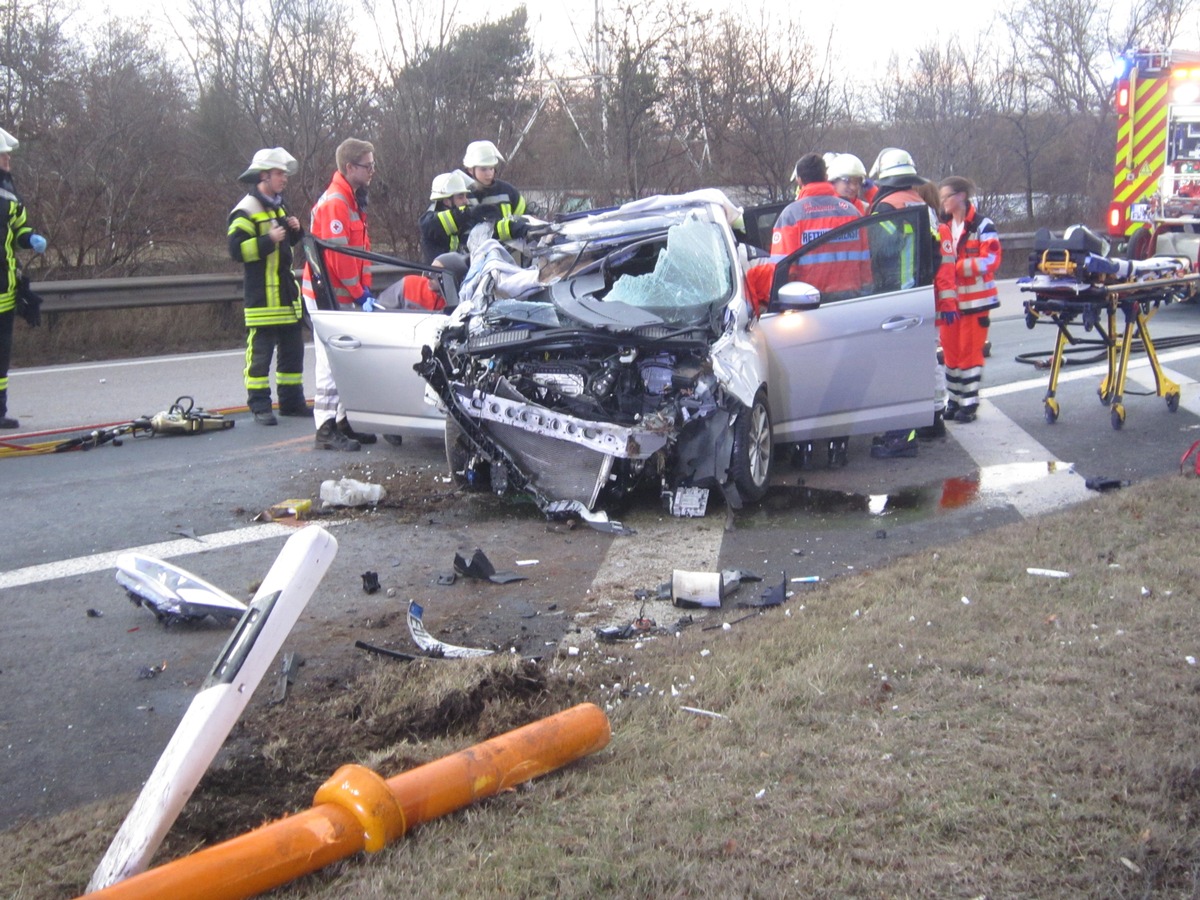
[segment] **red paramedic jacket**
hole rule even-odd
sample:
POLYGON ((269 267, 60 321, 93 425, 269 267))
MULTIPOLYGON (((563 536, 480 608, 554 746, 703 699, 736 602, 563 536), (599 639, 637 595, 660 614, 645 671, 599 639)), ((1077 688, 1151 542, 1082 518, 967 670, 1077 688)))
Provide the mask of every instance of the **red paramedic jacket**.
MULTIPOLYGON (((814 182, 803 186, 798 199, 783 210, 773 228, 771 251, 772 256, 786 256, 832 229, 862 217, 853 204, 837 196, 830 182, 814 182)), ((836 292, 859 292, 873 283, 866 229, 847 233, 843 238, 826 245, 817 252, 803 257, 801 262, 792 267, 791 278, 811 284, 823 293, 836 292)))

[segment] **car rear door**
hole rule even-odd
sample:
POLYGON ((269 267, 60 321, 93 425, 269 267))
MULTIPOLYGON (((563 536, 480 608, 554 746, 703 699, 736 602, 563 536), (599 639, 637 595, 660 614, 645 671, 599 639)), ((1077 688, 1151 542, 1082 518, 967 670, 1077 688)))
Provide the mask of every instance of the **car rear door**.
MULTIPOLYGON (((324 346, 341 401, 353 426, 359 431, 389 434, 442 434, 445 418, 437 406, 426 401, 426 383, 412 368, 420 359, 422 346, 434 344, 448 319, 446 312, 432 312, 422 309, 389 308, 366 312, 359 309, 338 308, 326 292, 318 291, 319 309, 310 312, 315 339, 324 346)), ((406 276, 425 277, 431 272, 442 282, 452 301, 457 299, 448 272, 371 253, 374 292, 385 302, 399 291, 399 281, 406 276)), ((312 239, 306 252, 310 261, 331 252, 345 252, 312 239)))
POLYGON ((860 219, 828 232, 778 263, 771 300, 756 326, 762 330, 768 366, 768 390, 776 441, 785 442, 839 437, 927 425, 932 422, 937 339, 933 282, 935 241, 927 208, 910 207, 860 219), (804 267, 806 257, 830 252, 831 246, 864 245, 869 248, 870 263, 857 290, 823 296, 817 308, 785 310, 778 296, 780 287, 813 271, 804 267))

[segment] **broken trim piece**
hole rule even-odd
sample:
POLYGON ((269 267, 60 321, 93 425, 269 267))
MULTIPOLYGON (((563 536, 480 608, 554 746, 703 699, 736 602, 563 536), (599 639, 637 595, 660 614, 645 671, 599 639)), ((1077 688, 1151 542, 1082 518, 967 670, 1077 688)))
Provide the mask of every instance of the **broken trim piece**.
POLYGON ((493 655, 494 651, 485 649, 463 647, 445 643, 433 637, 427 630, 423 622, 423 607, 410 599, 407 618, 410 633, 415 644, 429 655, 444 658, 472 658, 493 655))

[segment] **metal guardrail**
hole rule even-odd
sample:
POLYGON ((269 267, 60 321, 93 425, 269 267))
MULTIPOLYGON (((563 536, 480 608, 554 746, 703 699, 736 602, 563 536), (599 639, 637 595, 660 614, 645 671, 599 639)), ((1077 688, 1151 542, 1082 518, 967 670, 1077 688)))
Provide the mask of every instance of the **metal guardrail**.
MULTIPOLYGON (((62 313, 196 304, 242 302, 243 277, 239 274, 170 276, 37 282, 31 286, 43 299, 42 313, 62 313)), ((1034 232, 1000 235, 1006 253, 1031 250, 1034 232)), ((375 287, 380 290, 393 280, 388 277, 400 271, 397 267, 374 264, 371 272, 381 280, 375 287)))

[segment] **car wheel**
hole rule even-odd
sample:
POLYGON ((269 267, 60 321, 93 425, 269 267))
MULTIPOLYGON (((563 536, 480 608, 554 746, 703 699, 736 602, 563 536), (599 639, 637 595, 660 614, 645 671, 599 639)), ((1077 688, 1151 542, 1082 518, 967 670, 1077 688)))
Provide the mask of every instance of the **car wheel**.
POLYGON ((397 447, 402 446, 402 435, 388 434, 384 434, 383 436, 386 443, 392 446, 397 447))
POLYGON ((748 501, 755 502, 765 497, 769 484, 773 447, 772 425, 765 391, 760 390, 750 408, 742 411, 735 424, 731 476, 740 494, 748 501))
POLYGON ((1153 246, 1153 234, 1151 228, 1145 224, 1137 228, 1129 237, 1126 247, 1125 258, 1131 260, 1141 260, 1149 258, 1152 254, 1153 246))

